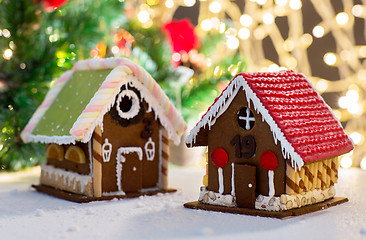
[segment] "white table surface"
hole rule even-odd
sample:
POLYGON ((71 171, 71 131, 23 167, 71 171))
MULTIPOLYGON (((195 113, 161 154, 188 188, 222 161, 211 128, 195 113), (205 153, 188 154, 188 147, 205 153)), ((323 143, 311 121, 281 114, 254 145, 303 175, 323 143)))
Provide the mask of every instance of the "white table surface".
POLYGON ((170 186, 178 189, 178 193, 124 200, 117 200, 79 204, 56 198, 37 192, 30 188, 31 183, 38 183, 39 168, 24 172, 9 174, 0 173, 0 239, 283 239, 347 239, 366 239, 366 171, 357 168, 349 169, 341 169, 339 174, 340 180, 336 187, 336 196, 347 196, 350 202, 324 210, 283 220, 189 209, 183 208, 183 203, 197 200, 204 170, 196 168, 185 168, 172 166, 170 170, 170 186))

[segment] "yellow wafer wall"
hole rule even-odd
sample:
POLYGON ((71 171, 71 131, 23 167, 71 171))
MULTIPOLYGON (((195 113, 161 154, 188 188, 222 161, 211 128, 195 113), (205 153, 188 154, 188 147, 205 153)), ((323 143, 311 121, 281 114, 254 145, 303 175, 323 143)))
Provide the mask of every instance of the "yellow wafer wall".
POLYGON ((291 166, 291 162, 287 160, 286 173, 286 194, 296 194, 305 192, 310 191, 316 189, 325 189, 330 187, 337 183, 338 177, 338 156, 333 158, 327 159, 315 162, 305 164, 300 170, 295 171, 295 169, 291 166))

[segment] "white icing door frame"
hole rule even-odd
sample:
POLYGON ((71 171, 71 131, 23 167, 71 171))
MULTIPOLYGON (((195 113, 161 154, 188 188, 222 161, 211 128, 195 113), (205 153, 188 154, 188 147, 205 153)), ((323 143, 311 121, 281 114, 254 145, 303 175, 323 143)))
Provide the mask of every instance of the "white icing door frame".
POLYGON ((140 161, 142 160, 143 156, 143 152, 141 147, 120 147, 117 152, 116 161, 117 159, 116 166, 117 185, 119 193, 120 192, 123 192, 122 187, 122 170, 123 164, 126 160, 127 159, 123 156, 125 155, 133 153, 137 153, 138 156, 140 161))

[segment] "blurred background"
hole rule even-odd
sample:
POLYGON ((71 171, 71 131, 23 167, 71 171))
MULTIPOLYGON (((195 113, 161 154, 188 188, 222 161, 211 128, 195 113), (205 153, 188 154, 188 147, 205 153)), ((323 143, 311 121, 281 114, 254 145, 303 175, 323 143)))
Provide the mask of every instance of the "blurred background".
MULTIPOLYGON (((143 66, 160 85, 181 112, 189 126, 188 130, 193 126, 235 75, 242 71, 276 71, 284 69, 291 69, 305 74, 332 109, 355 144, 355 150, 340 159, 341 168, 360 167, 366 170, 366 120, 365 115, 366 59, 366 1, 342 0, 243 0, 239 1, 217 0, 150 0, 144 1, 114 0, 0 0, 0 171, 12 171, 39 164, 44 161, 44 146, 40 144, 24 144, 19 136, 21 131, 55 80, 65 71, 71 68, 75 62, 82 59, 121 56, 128 57, 143 66)), ((182 165, 195 163, 192 154, 188 153, 174 163, 182 165)), ((183 144, 174 151, 187 151, 183 144)))

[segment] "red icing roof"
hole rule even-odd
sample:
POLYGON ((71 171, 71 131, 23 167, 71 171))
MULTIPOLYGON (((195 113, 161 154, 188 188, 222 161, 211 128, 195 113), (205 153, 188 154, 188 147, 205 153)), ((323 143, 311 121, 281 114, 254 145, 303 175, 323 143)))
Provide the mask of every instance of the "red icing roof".
POLYGON ((304 162, 308 162, 336 156, 353 150, 353 145, 349 138, 345 133, 343 129, 335 118, 330 109, 314 89, 308 80, 301 74, 296 73, 292 71, 282 71, 273 73, 262 72, 258 73, 241 73, 237 75, 242 76, 274 120, 296 152, 300 155, 304 162))

